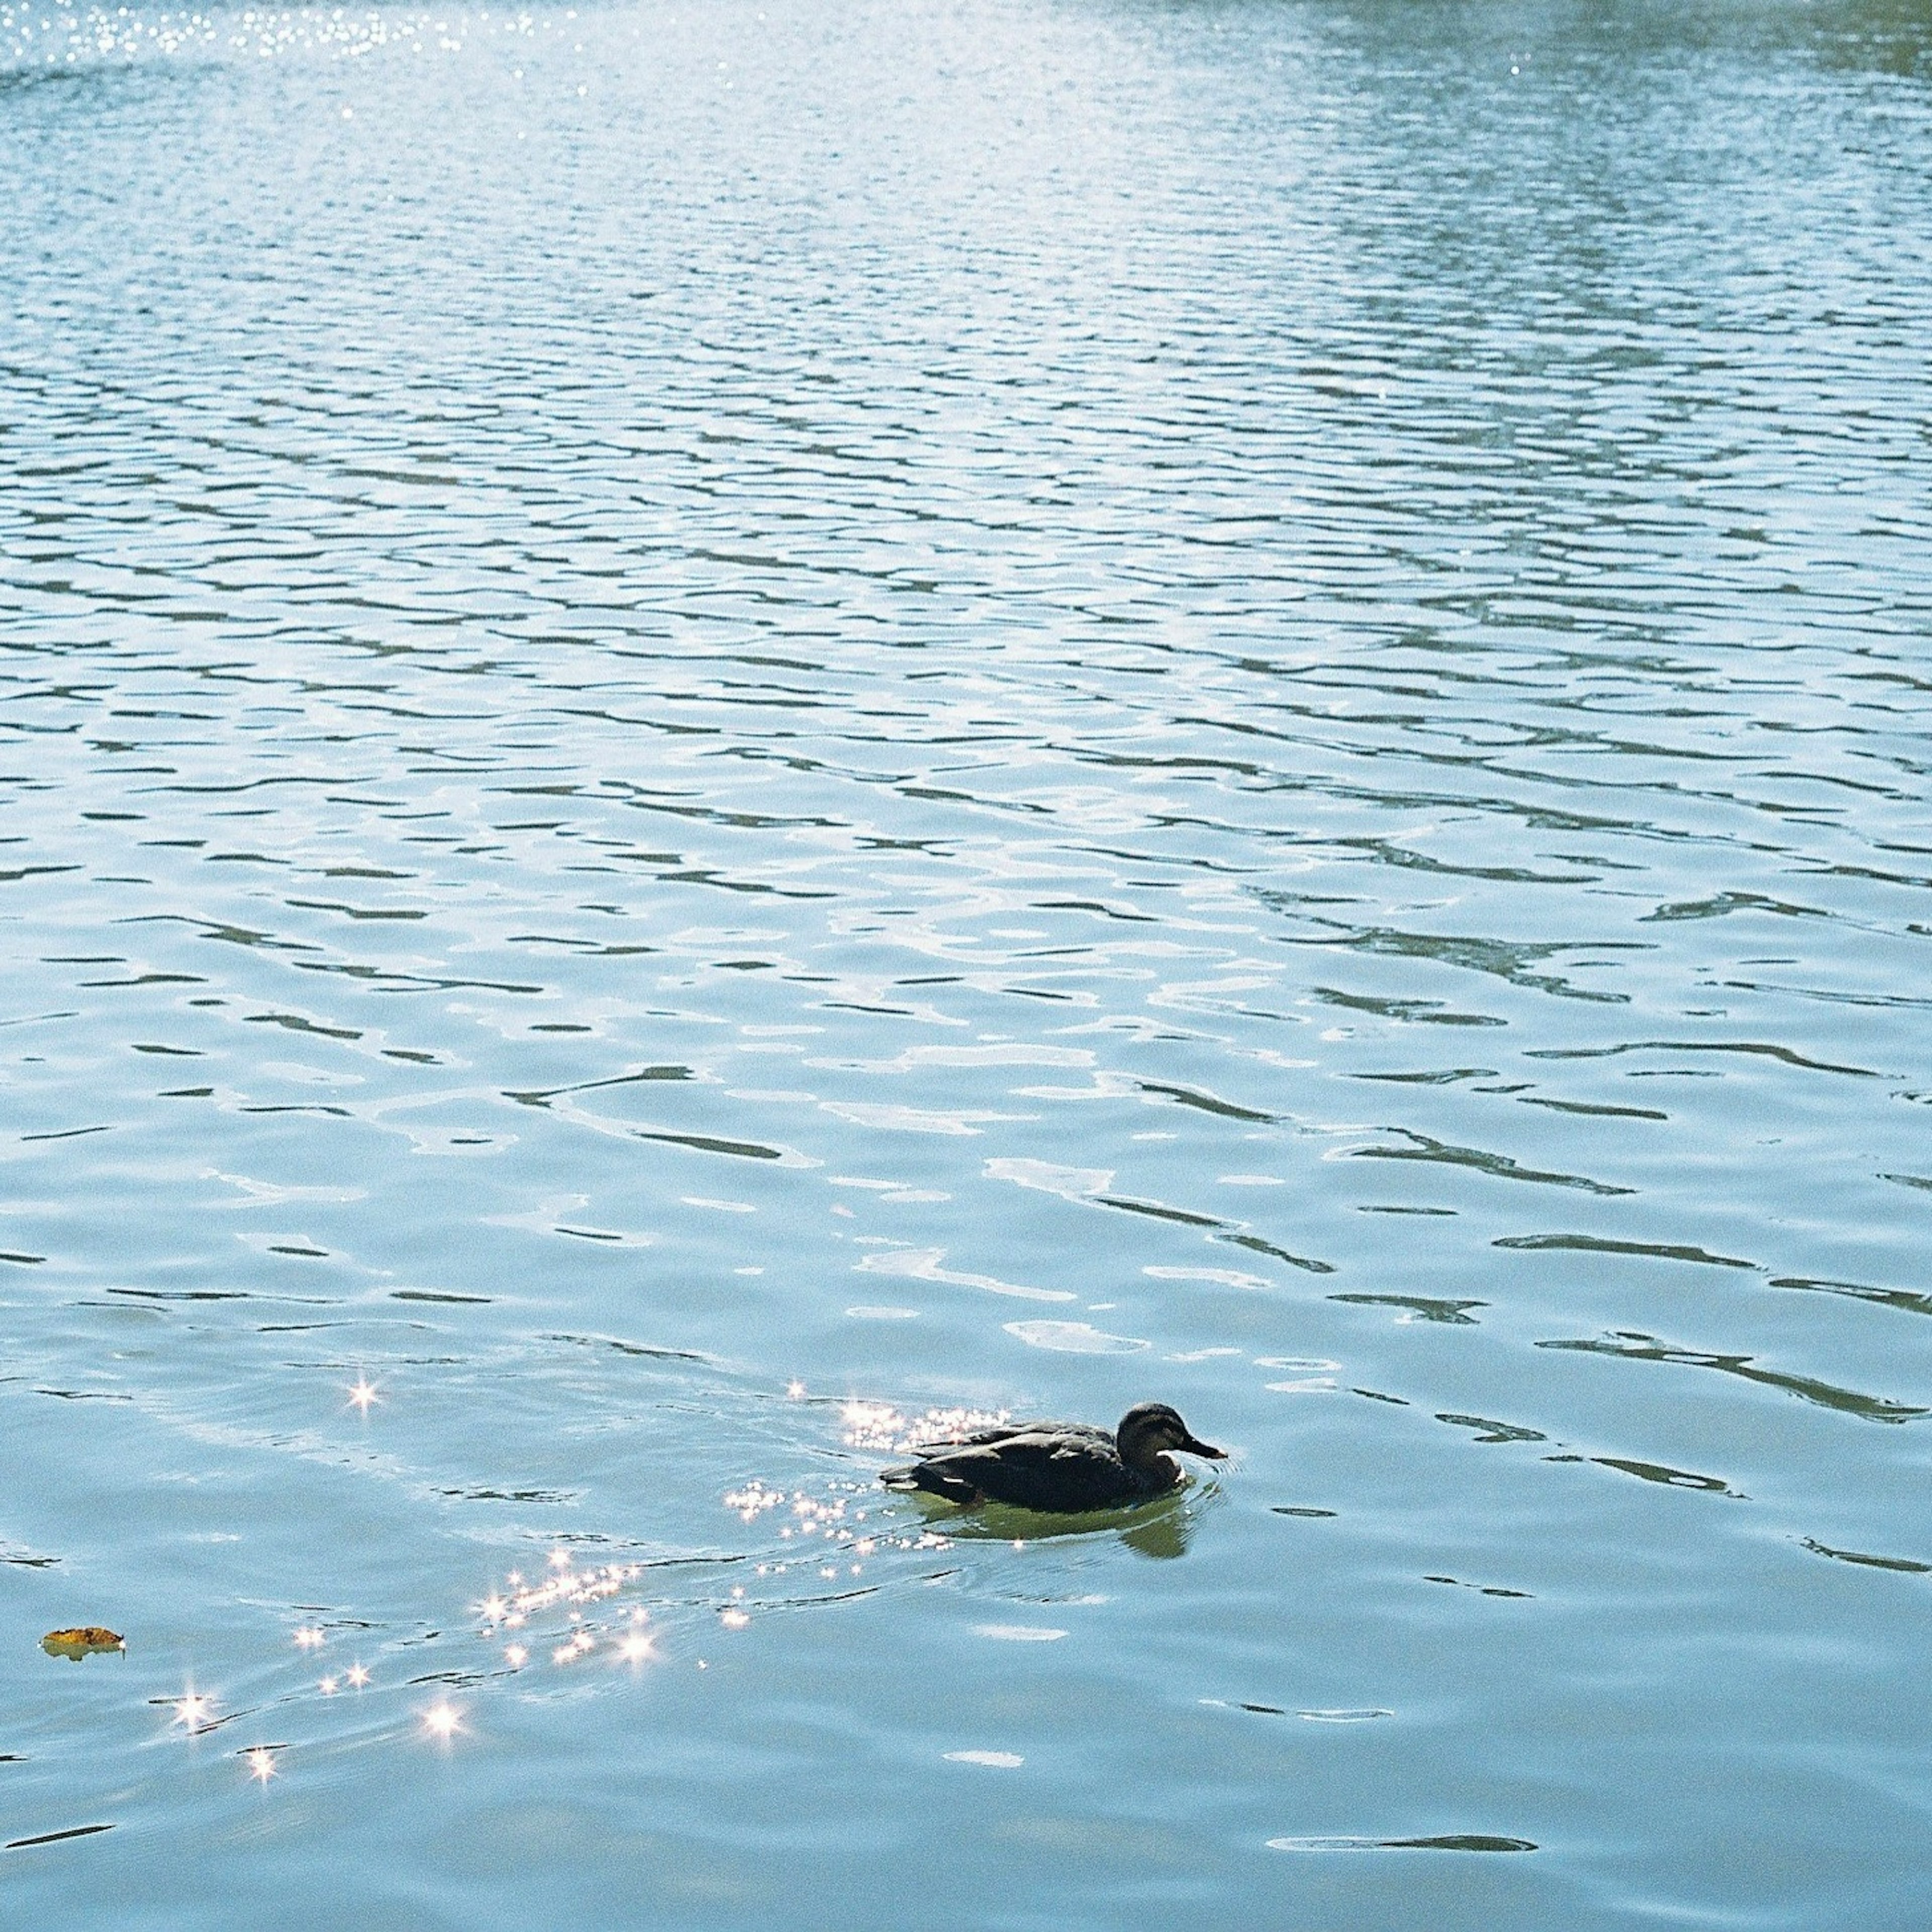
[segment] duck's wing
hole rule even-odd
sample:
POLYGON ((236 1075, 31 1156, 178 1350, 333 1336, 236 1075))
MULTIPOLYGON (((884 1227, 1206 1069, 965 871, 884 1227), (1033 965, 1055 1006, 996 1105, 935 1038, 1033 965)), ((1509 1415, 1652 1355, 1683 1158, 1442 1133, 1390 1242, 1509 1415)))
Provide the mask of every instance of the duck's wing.
POLYGON ((960 1502, 980 1498, 1031 1510, 1070 1513, 1106 1508, 1132 1498, 1139 1487, 1120 1462, 1110 1438, 1101 1431, 1062 1430, 1051 1432, 1012 1432, 992 1442, 970 1444, 929 1456, 916 1466, 916 1486, 960 1502))
POLYGON ((1092 1439, 1103 1451, 1112 1452, 1114 1439, 1111 1433, 1090 1426, 1048 1420, 1001 1424, 958 1436, 923 1440, 916 1445, 922 1457, 951 1454, 965 1449, 1000 1445, 1022 1438, 1045 1436, 1092 1439))

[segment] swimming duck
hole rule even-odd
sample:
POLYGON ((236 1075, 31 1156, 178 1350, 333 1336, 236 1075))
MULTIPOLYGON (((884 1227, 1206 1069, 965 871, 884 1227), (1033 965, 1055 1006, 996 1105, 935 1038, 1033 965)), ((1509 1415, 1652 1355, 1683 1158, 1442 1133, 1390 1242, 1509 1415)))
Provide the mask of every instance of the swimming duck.
POLYGON ((1089 1425, 1045 1421, 1004 1425, 924 1446, 920 1461, 881 1472, 880 1480, 890 1489, 928 1492, 966 1507, 988 1500, 1035 1510, 1079 1514, 1134 1503, 1174 1488, 1181 1480, 1181 1468, 1163 1451, 1178 1450, 1213 1460, 1224 1460, 1226 1452, 1196 1439, 1176 1410, 1164 1402, 1142 1402, 1129 1408, 1113 1433, 1089 1425))

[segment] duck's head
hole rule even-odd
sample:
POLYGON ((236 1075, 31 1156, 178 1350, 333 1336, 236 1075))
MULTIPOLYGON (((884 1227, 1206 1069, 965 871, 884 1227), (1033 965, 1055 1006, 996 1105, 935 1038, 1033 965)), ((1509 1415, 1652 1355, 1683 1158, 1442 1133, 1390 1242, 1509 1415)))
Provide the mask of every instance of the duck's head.
POLYGON ((1224 1460, 1227 1453, 1196 1438, 1177 1410, 1164 1402, 1143 1402, 1130 1408, 1120 1421, 1116 1433, 1117 1446, 1122 1461, 1131 1468, 1146 1468, 1164 1451, 1180 1451, 1212 1460, 1224 1460))

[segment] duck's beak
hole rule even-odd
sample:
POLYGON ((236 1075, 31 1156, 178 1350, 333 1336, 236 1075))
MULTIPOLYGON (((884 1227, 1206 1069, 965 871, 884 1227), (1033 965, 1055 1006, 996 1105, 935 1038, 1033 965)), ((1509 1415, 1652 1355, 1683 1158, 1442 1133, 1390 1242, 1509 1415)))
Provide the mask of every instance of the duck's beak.
POLYGON ((1226 1460, 1228 1454, 1226 1450, 1210 1445, 1190 1435, 1187 1439, 1177 1446, 1181 1451, 1210 1460, 1226 1460))

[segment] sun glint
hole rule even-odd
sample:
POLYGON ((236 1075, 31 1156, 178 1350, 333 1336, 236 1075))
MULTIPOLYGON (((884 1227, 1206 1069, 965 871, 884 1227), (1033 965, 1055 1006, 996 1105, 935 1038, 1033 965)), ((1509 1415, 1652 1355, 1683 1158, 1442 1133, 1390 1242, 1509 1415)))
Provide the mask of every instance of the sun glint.
POLYGON ((425 1730, 440 1741, 446 1742, 462 1728, 461 1712, 446 1699, 421 1713, 425 1730))

